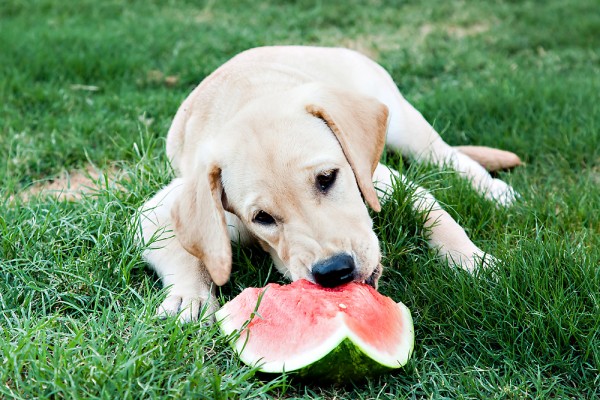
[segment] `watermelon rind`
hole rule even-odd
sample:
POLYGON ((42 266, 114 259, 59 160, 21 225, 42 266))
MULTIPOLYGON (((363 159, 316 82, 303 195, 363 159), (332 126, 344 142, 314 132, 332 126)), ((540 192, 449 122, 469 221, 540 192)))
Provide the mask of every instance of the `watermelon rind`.
MULTIPOLYGON (((408 308, 402 303, 396 303, 402 319, 401 323, 405 329, 395 350, 392 354, 385 354, 366 343, 350 330, 344 321, 345 315, 341 312, 335 317, 341 319, 339 323, 340 327, 325 341, 310 351, 285 360, 264 362, 259 354, 253 354, 250 349, 245 346, 247 338, 248 331, 242 331, 231 344, 243 363, 256 368, 261 372, 270 373, 294 372, 299 376, 321 381, 336 382, 343 382, 347 380, 357 380, 369 376, 375 376, 403 366, 407 363, 414 349, 414 330, 412 317, 408 308)), ((238 329, 229 322, 226 306, 216 313, 216 318, 223 333, 231 336, 238 329)))
POLYGON ((324 357, 317 361, 295 371, 290 371, 300 377, 317 381, 340 383, 351 381, 359 381, 367 377, 377 376, 393 370, 400 366, 396 366, 392 367, 380 364, 367 355, 350 340, 346 338, 324 357))

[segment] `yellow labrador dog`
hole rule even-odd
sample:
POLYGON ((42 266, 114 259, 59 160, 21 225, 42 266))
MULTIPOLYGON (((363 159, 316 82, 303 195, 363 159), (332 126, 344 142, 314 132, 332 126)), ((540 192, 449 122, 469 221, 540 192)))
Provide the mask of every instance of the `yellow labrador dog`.
MULTIPOLYGON (((140 208, 140 225, 144 241, 152 244, 144 249, 144 257, 160 277, 168 291, 158 313, 178 316, 182 321, 197 320, 203 305, 209 313, 215 310, 213 288, 228 281, 232 266, 231 241, 242 243, 257 242, 271 255, 278 270, 291 280, 306 279, 331 287, 350 281, 361 281, 376 286, 382 270, 380 249, 366 205, 375 211, 390 193, 394 179, 415 189, 414 210, 428 212, 425 225, 430 229, 429 244, 449 263, 471 271, 483 261, 484 253, 467 236, 462 228, 437 203, 431 194, 409 182, 395 171, 378 163, 384 144, 415 160, 450 166, 471 182, 474 189, 487 198, 506 206, 515 200, 515 194, 508 184, 491 177, 483 167, 464 153, 446 144, 416 109, 403 98, 392 79, 382 67, 359 53, 347 49, 288 46, 251 49, 234 57, 201 82, 178 109, 168 134, 166 152, 178 177, 140 208)), ((505 166, 519 162, 512 153, 491 150, 471 149, 472 154, 490 164, 505 166)))

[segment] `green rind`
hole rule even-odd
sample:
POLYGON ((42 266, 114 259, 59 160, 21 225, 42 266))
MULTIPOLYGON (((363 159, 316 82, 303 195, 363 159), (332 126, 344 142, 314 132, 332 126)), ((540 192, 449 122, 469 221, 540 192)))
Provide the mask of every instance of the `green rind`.
POLYGON ((341 383, 346 383, 350 380, 355 381, 359 381, 368 377, 372 377, 398 369, 383 365, 374 360, 366 354, 347 337, 338 346, 325 356, 318 361, 306 367, 293 371, 294 374, 306 380, 312 380, 316 382, 341 383))

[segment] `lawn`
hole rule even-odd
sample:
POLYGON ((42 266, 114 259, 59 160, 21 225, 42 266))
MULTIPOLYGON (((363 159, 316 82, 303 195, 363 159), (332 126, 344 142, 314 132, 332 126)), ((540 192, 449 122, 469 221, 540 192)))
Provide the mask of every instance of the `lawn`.
MULTIPOLYGON (((275 1, 3 0, 0 9, 0 398, 313 398, 349 399, 448 398, 599 398, 600 385, 600 13, 595 0, 513 1, 275 1), (511 183, 522 196, 516 205, 507 209, 493 207, 450 172, 418 167, 387 153, 386 160, 432 190, 478 245, 504 261, 496 268, 472 276, 446 267, 425 245, 422 222, 409 213, 407 194, 401 190, 374 219, 386 266, 379 290, 407 305, 413 313, 417 341, 411 363, 396 373, 344 386, 317 386, 288 376, 266 377, 241 364, 217 329, 197 323, 181 326, 173 319, 157 319, 153 312, 164 296, 157 278, 144 266, 129 222, 138 207, 172 177, 164 152, 164 137, 178 105, 201 79, 240 50, 266 44, 304 44, 344 46, 359 49, 386 67, 403 93, 451 144, 483 144, 510 150, 522 156, 524 166, 498 176, 511 183), (96 189, 71 202, 33 189, 65 173, 91 168, 105 173, 96 189)), ((266 256, 256 248, 235 248, 233 279, 219 291, 223 303, 246 287, 281 280, 266 256)))

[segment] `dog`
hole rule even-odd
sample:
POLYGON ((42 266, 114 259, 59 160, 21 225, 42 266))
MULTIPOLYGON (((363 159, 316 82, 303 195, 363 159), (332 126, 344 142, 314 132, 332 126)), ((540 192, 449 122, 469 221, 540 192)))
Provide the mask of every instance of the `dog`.
POLYGON ((503 207, 515 202, 516 192, 503 181, 493 178, 475 158, 493 168, 512 167, 520 162, 516 155, 498 150, 474 147, 456 148, 446 144, 420 113, 404 99, 389 74, 379 64, 349 49, 294 46, 274 46, 250 49, 235 56, 202 81, 179 107, 168 133, 166 151, 176 177, 139 209, 140 236, 145 244, 143 257, 160 277, 168 293, 156 312, 162 315, 177 315, 182 322, 191 321, 217 310, 214 290, 228 281, 232 267, 231 241, 243 244, 256 242, 271 255, 277 269, 289 280, 307 279, 327 287, 334 287, 350 281, 365 282, 375 287, 382 272, 380 247, 367 206, 377 213, 397 183, 413 188, 413 209, 425 214, 425 228, 429 230, 428 243, 448 263, 470 271, 492 259, 471 241, 461 226, 440 206, 432 195, 394 170, 378 163, 385 145, 414 160, 452 168, 467 179, 479 194, 503 207))

